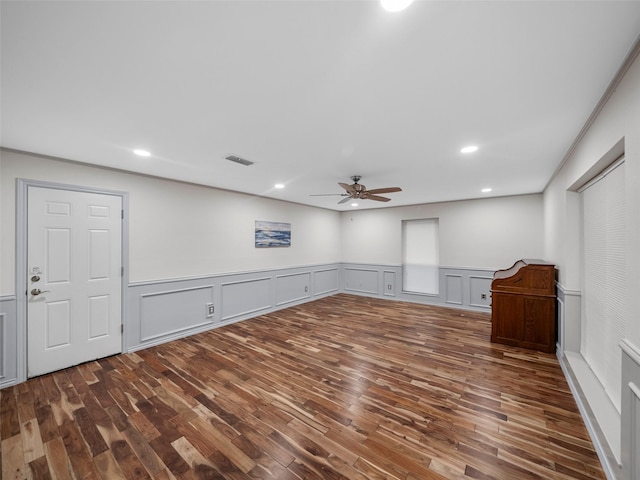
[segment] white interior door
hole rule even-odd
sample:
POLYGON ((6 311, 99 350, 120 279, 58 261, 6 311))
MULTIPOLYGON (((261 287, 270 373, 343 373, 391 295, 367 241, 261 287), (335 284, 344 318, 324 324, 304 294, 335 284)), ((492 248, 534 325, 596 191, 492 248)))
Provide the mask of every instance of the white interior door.
POLYGON ((122 200, 120 196, 28 186, 27 277, 27 370, 30 377, 122 352, 121 316, 122 200))

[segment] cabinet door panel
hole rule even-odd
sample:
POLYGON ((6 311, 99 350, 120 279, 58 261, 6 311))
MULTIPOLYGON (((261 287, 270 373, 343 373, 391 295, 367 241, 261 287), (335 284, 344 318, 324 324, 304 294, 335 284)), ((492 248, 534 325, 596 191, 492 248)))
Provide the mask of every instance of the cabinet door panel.
POLYGON ((555 320, 554 299, 540 298, 530 298, 525 298, 524 307, 524 340, 525 342, 541 346, 553 345, 555 341, 553 337, 555 330, 553 324, 555 320))
POLYGON ((492 310, 493 314, 492 319, 492 337, 497 340, 502 340, 521 341, 524 339, 523 318, 524 304, 524 300, 523 296, 493 293, 492 302, 492 310))

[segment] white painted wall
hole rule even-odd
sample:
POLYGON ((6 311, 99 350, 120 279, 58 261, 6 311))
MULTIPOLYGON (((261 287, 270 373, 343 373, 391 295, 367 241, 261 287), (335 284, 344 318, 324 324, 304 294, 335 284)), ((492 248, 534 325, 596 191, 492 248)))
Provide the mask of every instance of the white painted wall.
POLYGON ((200 186, 171 181, 13 152, 1 151, 0 164, 0 229, 0 295, 15 295, 15 218, 16 178, 39 180, 129 192, 130 206, 130 265, 129 282, 157 280, 303 265, 337 262, 341 261, 340 230, 340 218, 338 212, 200 186), (288 248, 254 248, 255 219, 292 223, 292 246, 288 248))
POLYGON ((401 220, 428 218, 439 218, 440 266, 498 269, 510 267, 517 260, 523 258, 543 258, 543 203, 541 194, 528 195, 492 198, 347 212, 342 213, 342 233, 343 261, 353 263, 368 263, 400 265, 402 261, 401 250, 401 220))
MULTIPOLYGON (((619 412, 607 396, 580 351, 582 335, 581 310, 585 304, 579 300, 582 287, 581 257, 582 253, 580 196, 574 190, 613 161, 619 153, 624 153, 625 161, 626 227, 626 274, 625 309, 626 327, 624 343, 632 350, 640 351, 640 322, 637 317, 640 304, 640 161, 640 57, 637 57, 578 143, 568 159, 546 188, 544 194, 545 230, 545 257, 559 266, 559 282, 565 293, 563 328, 565 334, 564 351, 561 357, 570 368, 578 391, 576 397, 582 406, 584 397, 589 408, 585 408, 587 423, 598 452, 609 478, 631 479, 629 459, 636 456, 631 439, 631 431, 639 431, 640 424, 631 424, 634 418, 628 405, 619 412), (626 460, 620 475, 618 464, 621 458, 626 460)), ((637 373, 631 372, 631 362, 622 362, 622 378, 633 378, 637 373)), ((624 399, 629 398, 629 390, 623 382, 622 394, 624 399)))
MULTIPOLYGON (((581 291, 580 257, 581 253, 579 195, 568 190, 602 168, 614 156, 613 152, 623 148, 625 156, 627 235, 627 305, 629 318, 635 318, 640 308, 640 267, 640 172, 640 56, 634 62, 587 132, 578 144, 571 156, 549 184, 544 193, 545 231, 545 257, 559 266, 559 280, 564 289, 581 291)), ((635 345, 640 345, 640 322, 634 322, 633 328, 627 335, 635 345)))

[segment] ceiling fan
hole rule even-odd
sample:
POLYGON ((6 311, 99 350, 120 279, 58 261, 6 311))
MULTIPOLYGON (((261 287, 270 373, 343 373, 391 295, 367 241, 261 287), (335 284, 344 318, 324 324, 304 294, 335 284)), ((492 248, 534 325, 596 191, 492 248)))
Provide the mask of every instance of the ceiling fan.
POLYGON ((361 178, 359 175, 355 175, 350 178, 354 183, 350 185, 345 183, 338 183, 347 193, 329 194, 322 194, 310 195, 313 196, 326 196, 337 195, 347 197, 338 202, 338 204, 345 203, 352 199, 371 200, 385 202, 392 200, 386 197, 381 196, 378 194, 398 192, 403 190, 398 187, 390 187, 367 190, 365 185, 358 183, 361 178))

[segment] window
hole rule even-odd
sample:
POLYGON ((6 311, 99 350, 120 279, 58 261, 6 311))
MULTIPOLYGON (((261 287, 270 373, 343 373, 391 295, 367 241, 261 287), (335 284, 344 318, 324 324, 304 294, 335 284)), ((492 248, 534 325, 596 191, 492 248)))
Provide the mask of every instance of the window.
POLYGON ((438 230, 438 219, 421 219, 419 220, 406 220, 402 222, 403 262, 403 290, 409 292, 438 295, 439 291, 439 253, 438 230))
POLYGON ((585 360, 601 383, 615 406, 620 412, 621 370, 621 354, 619 343, 625 332, 625 288, 626 284, 625 231, 625 173, 624 163, 619 161, 581 189, 582 210, 583 252, 582 321, 581 352, 585 360))

